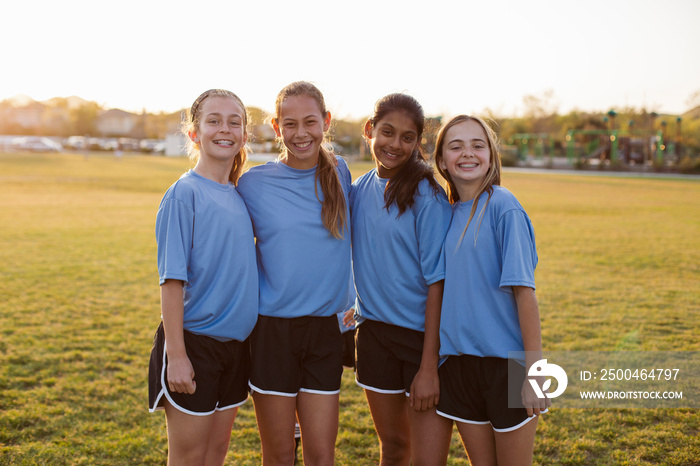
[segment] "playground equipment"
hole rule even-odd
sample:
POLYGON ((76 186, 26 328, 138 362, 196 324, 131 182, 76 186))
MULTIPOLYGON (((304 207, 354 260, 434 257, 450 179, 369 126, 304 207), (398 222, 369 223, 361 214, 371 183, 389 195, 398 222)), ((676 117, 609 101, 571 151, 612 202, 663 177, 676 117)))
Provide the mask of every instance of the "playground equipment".
MULTIPOLYGON (((595 157, 603 160, 609 158, 614 163, 618 161, 620 156, 619 149, 620 142, 623 141, 626 152, 625 161, 629 162, 631 158, 631 147, 632 141, 631 134, 624 133, 613 129, 608 130, 569 130, 566 135, 567 147, 567 158, 570 164, 576 160, 576 135, 588 135, 599 136, 590 140, 586 143, 585 152, 587 158, 595 157)), ((657 162, 663 162, 664 139, 662 131, 657 131, 655 136, 649 142, 650 159, 652 152, 657 162)), ((646 150, 644 150, 641 162, 646 162, 646 150)))
POLYGON ((542 158, 545 152, 545 142, 548 141, 549 147, 549 152, 550 162, 554 154, 555 142, 552 136, 546 133, 516 133, 510 139, 511 143, 516 142, 518 160, 525 161, 529 155, 529 144, 531 141, 535 141, 534 154, 536 158, 542 158))
POLYGON ((594 135, 599 137, 591 139, 586 146, 586 153, 599 157, 609 150, 609 159, 614 162, 618 160, 618 130, 569 130, 566 135, 567 147, 567 158, 570 163, 573 163, 576 157, 575 150, 575 139, 576 135, 594 135))

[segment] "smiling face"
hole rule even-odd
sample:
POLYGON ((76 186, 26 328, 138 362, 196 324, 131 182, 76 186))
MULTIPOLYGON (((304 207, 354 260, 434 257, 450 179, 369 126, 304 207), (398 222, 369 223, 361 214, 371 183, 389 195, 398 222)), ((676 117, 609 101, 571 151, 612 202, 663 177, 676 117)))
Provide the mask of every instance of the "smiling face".
POLYGON ((325 132, 329 129, 331 117, 329 112, 323 114, 318 103, 313 97, 306 95, 293 95, 285 98, 279 105, 279 115, 272 123, 277 136, 281 137, 286 150, 286 154, 282 161, 290 167, 298 169, 310 169, 317 165, 321 145, 324 139, 325 132))
POLYGON ((365 135, 370 141, 371 149, 377 168, 378 175, 382 178, 392 178, 409 159, 418 145, 418 130, 412 118, 404 112, 394 111, 387 114, 373 125, 369 120, 365 126, 365 135))
POLYGON ((467 120, 451 127, 446 131, 442 145, 442 156, 438 163, 440 168, 449 174, 457 189, 461 201, 463 202, 474 198, 481 182, 486 177, 489 170, 491 153, 488 137, 480 124, 473 120, 467 120))
POLYGON ((200 163, 207 164, 219 162, 226 164, 232 161, 247 141, 245 110, 241 106, 235 99, 223 96, 212 96, 207 98, 202 102, 196 132, 189 134, 200 150, 200 163))

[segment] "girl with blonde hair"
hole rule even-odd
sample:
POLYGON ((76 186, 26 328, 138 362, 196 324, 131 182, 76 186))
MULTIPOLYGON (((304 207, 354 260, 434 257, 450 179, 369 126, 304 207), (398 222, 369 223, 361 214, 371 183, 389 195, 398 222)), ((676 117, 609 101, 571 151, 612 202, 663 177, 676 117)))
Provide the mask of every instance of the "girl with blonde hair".
POLYGON ((162 321, 154 339, 149 372, 149 411, 164 409, 167 421, 169 465, 223 464, 229 447, 231 431, 238 409, 248 398, 247 385, 249 376, 250 358, 247 339, 257 321, 258 285, 252 224, 245 205, 235 187, 247 157, 245 146, 248 138, 246 109, 240 99, 230 91, 214 89, 202 94, 194 101, 182 129, 190 140, 190 156, 196 164, 168 189, 161 202, 156 220, 157 260, 160 280, 162 321))
POLYGON ((472 465, 531 465, 537 418, 552 402, 537 397, 526 377, 527 369, 542 358, 540 319, 535 290, 534 272, 538 261, 533 226, 526 212, 512 193, 500 186, 501 167, 495 134, 482 118, 460 115, 449 121, 438 133, 435 159, 439 171, 447 181, 449 198, 453 204, 453 218, 444 243, 445 279, 440 328, 440 355, 444 360, 439 369, 441 393, 436 412, 446 419, 445 427, 437 430, 439 439, 448 436, 455 421, 472 465))

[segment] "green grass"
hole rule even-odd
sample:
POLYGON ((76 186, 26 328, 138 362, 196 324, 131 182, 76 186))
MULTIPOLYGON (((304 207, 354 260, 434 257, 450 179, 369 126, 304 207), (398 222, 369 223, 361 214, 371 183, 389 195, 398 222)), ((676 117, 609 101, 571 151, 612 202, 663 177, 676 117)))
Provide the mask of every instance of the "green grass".
MULTIPOLYGON (((164 416, 147 412, 147 364, 152 337, 159 320, 159 295, 155 257, 154 220, 163 191, 190 165, 182 158, 127 156, 117 159, 109 156, 0 154, 0 397, 0 464, 165 464, 167 446, 164 416)), ((536 272, 545 350, 660 350, 687 351, 700 349, 700 207, 700 182, 690 180, 627 178, 505 173, 503 184, 514 192, 531 216, 536 230, 540 262, 536 272)), ((539 422, 535 451, 535 463, 577 465, 700 464, 700 412, 692 409, 558 409, 554 409, 539 422)), ((377 441, 363 395, 348 370, 344 375, 337 452, 337 464, 377 464, 377 441)), ((260 448, 251 401, 242 407, 234 428, 228 464, 260 464, 260 448)), ((450 464, 469 464, 456 435, 450 453, 450 464)), ((355 177, 370 168, 367 164, 351 165, 355 177)))

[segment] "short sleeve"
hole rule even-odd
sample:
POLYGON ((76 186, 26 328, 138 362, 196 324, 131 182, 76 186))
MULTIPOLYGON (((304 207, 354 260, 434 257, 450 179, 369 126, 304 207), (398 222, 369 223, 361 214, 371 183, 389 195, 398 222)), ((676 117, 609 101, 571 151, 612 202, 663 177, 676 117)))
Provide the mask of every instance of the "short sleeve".
POLYGON ((431 192, 424 194, 424 201, 416 215, 416 233, 419 250, 420 264, 424 279, 428 285, 444 279, 445 274, 444 257, 442 253, 444 240, 451 220, 452 210, 446 197, 442 191, 435 195, 431 192))
POLYGON ((188 266, 193 242, 194 210, 183 202, 174 198, 163 199, 156 220, 157 262, 161 286, 167 278, 188 282, 188 266))
POLYGON ((506 211, 499 220, 497 230, 499 241, 501 246, 502 264, 500 286, 524 286, 535 289, 534 273, 538 260, 535 243, 534 229, 528 216, 524 211, 516 209, 506 211))

